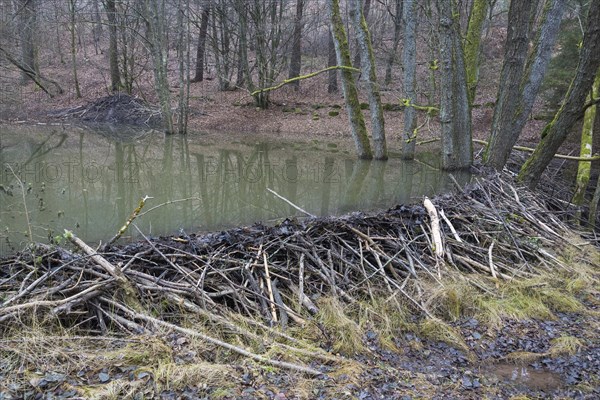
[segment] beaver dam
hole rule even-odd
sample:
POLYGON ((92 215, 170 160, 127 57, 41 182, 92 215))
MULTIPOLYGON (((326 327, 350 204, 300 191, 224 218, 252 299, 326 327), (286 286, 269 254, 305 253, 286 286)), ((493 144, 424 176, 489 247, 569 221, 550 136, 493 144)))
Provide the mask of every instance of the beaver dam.
MULTIPOLYGON (((288 219, 274 226, 254 225, 209 234, 147 237, 137 242, 94 249, 73 234, 65 233, 63 246, 38 244, 0 261, 0 330, 0 393, 6 398, 35 397, 42 394, 48 398, 241 398, 312 399, 345 398, 505 398, 520 395, 595 398, 599 394, 600 349, 598 331, 600 241, 594 234, 578 232, 568 221, 564 205, 558 198, 517 187, 508 172, 475 180, 470 184, 420 205, 401 205, 379 213, 353 213, 338 217, 288 219), (505 372, 513 364, 519 377, 518 385, 505 372), (527 385, 527 370, 537 377, 535 385, 527 385)), ((135 221, 127 229, 136 230, 135 221)))

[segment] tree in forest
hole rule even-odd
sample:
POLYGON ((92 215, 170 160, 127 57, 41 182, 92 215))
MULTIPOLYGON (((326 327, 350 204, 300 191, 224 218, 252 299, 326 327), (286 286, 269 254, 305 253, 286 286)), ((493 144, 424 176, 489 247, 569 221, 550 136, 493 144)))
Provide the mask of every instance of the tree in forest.
POLYGON ((396 59, 396 54, 397 50, 400 40, 400 36, 403 24, 403 10, 404 0, 395 0, 395 7, 394 12, 392 16, 394 24, 394 32, 392 46, 387 58, 386 65, 385 79, 384 81, 385 85, 390 85, 392 81, 392 71, 393 65, 396 59))
POLYGON ((535 150, 522 167, 519 173, 518 179, 533 189, 540 180, 542 174, 576 122, 584 116, 586 109, 599 100, 596 99, 586 105, 586 99, 592 87, 595 77, 600 66, 600 24, 600 0, 590 0, 586 26, 579 56, 579 60, 576 74, 572 82, 560 108, 552 120, 543 130, 541 140, 535 150))
POLYGON ((195 75, 191 82, 200 82, 204 80, 204 66, 205 58, 206 42, 208 30, 208 26, 211 6, 209 1, 208 3, 204 5, 201 14, 201 19, 199 27, 198 39, 196 52, 196 56, 195 75))
POLYGON ((442 168, 448 170, 467 168, 472 165, 472 148, 471 115, 467 87, 462 41, 455 17, 457 14, 451 2, 444 0, 437 0, 437 6, 439 15, 440 43, 441 80, 440 119, 441 126, 442 168))
MULTIPOLYGON (((583 124, 581 134, 580 158, 588 158, 592 157, 593 151, 593 135, 597 109, 597 105, 593 104, 585 110, 583 124)), ((591 161, 580 160, 578 164, 578 170, 574 192, 572 200, 573 204, 578 205, 583 205, 584 197, 590 178, 591 168, 591 161)), ((596 75, 592 88, 587 98, 587 102, 592 102, 596 99, 600 99, 600 67, 596 75)), ((590 215, 590 220, 596 216, 590 215)))
MULTIPOLYGON (((249 15, 253 30, 253 42, 256 61, 257 79, 257 88, 264 88, 272 85, 275 81, 284 64, 285 59, 279 55, 283 41, 283 13, 284 5, 280 2, 276 0, 254 0, 249 8, 249 15)), ((270 92, 253 91, 256 105, 263 109, 268 108, 270 102, 269 98, 270 92)), ((252 76, 247 76, 246 79, 251 80, 252 76)))
POLYGON ((404 110, 404 127, 402 133, 403 144, 402 149, 402 157, 406 159, 413 159, 416 145, 416 137, 417 117, 414 105, 416 102, 416 33, 417 2, 414 0, 405 0, 404 2, 402 19, 404 27, 403 56, 402 54, 403 72, 404 100, 407 105, 404 110))
MULTIPOLYGON (((18 0, 16 2, 19 27, 21 54, 21 65, 38 75, 39 75, 39 65, 37 61, 35 40, 36 22, 36 0, 18 0)), ((22 70, 22 83, 27 82, 31 75, 22 70)))
MULTIPOLYGON (((332 32, 330 31, 328 35, 328 61, 327 68, 332 67, 338 65, 337 60, 335 46, 332 32)), ((338 73, 337 69, 330 69, 328 73, 328 93, 338 93, 338 73)))
MULTIPOLYGON (((30 80, 47 95, 52 98, 58 94, 62 94, 63 90, 58 82, 43 75, 40 71, 38 51, 43 50, 38 44, 39 26, 41 22, 37 19, 41 12, 40 3, 36 0, 15 0, 8 2, 0 2, 0 12, 3 18, 0 24, 0 64, 3 69, 8 67, 4 62, 5 60, 19 71, 21 84, 25 84, 30 80)), ((0 77, 3 81, 11 75, 4 73, 0 77)), ((5 100, 9 99, 8 95, 5 100)))
POLYGON ((225 0, 217 0, 212 3, 210 22, 211 29, 210 42, 215 64, 215 69, 219 86, 219 90, 223 91, 232 89, 231 81, 233 76, 234 55, 232 50, 236 47, 232 40, 233 30, 232 17, 238 16, 240 51, 240 58, 247 58, 246 52, 248 47, 245 44, 247 36, 246 32, 247 28, 247 16, 249 5, 246 1, 238 0, 233 2, 225 0))
POLYGON ((76 55, 77 51, 76 46, 76 26, 77 0, 68 0, 69 15, 69 19, 70 43, 72 67, 74 82, 76 93, 77 98, 82 98, 78 76, 77 63, 77 59, 76 55))
POLYGON ((383 110, 376 74, 376 68, 370 35, 361 4, 361 0, 349 0, 349 12, 350 18, 354 26, 361 63, 361 75, 366 88, 371 116, 371 120, 374 154, 375 159, 382 160, 387 159, 387 148, 385 134, 383 110))
POLYGON ((475 98, 479 77, 479 72, 481 49, 481 39, 483 35, 484 24, 490 5, 490 0, 473 0, 471 5, 464 48, 465 54, 465 62, 469 97, 471 106, 475 98))
POLYGON ((558 51, 552 56, 540 90, 540 94, 543 98, 545 106, 552 115, 558 110, 563 99, 576 72, 580 47, 583 37, 581 22, 585 17, 585 10, 580 8, 577 12, 570 15, 566 12, 559 31, 555 46, 558 51))
POLYGON ((111 81, 111 90, 114 92, 120 90, 122 85, 121 80, 118 59, 118 34, 117 17, 116 0, 104 0, 104 5, 107 13, 109 37, 109 65, 111 81))
MULTIPOLYGON (((294 29, 292 37, 292 45, 289 70, 289 78, 299 77, 301 70, 301 47, 303 23, 303 18, 304 0, 296 0, 296 14, 294 22, 294 29)), ((300 86, 300 80, 297 80, 291 83, 295 90, 298 90, 300 86)))
POLYGON ((176 31, 177 35, 177 44, 176 46, 177 52, 179 80, 178 84, 179 88, 177 112, 176 116, 177 122, 177 132, 181 134, 187 133, 187 129, 189 116, 189 104, 191 76, 190 75, 190 66, 191 62, 190 53, 190 12, 189 1, 185 0, 178 0, 177 5, 177 27, 176 31))
POLYGON ((155 89, 159 100, 160 106, 165 132, 169 134, 175 133, 171 103, 170 89, 167 74, 168 52, 166 36, 167 32, 167 16, 165 0, 145 0, 143 7, 143 13, 147 27, 147 40, 152 57, 155 89))
MULTIPOLYGON (((359 4, 357 5, 360 9, 365 20, 366 21, 369 15, 371 7, 371 0, 359 0, 359 4)), ((357 38, 355 48, 356 48, 355 53, 353 60, 353 66, 358 69, 360 69, 362 60, 360 46, 358 36, 357 38)), ((350 3, 354 0, 349 0, 348 3, 351 11, 353 6, 356 10, 356 7, 350 3)))
POLYGON ((345 100, 346 107, 350 122, 352 135, 356 148, 358 157, 362 159, 372 159, 372 153, 369 141, 366 125, 361 111, 356 82, 353 75, 350 51, 345 28, 341 15, 339 4, 339 0, 326 0, 330 21, 330 27, 336 52, 337 62, 339 66, 346 67, 341 70, 341 76, 342 88, 345 100))
POLYGON ((508 19, 508 35, 506 40, 504 61, 502 69, 489 142, 484 154, 484 163, 498 169, 503 168, 530 114, 539 91, 549 62, 561 22, 566 0, 546 0, 541 20, 538 28, 533 50, 528 56, 530 38, 534 30, 533 24, 537 13, 536 2, 531 2, 527 0, 513 0, 510 4, 508 19))

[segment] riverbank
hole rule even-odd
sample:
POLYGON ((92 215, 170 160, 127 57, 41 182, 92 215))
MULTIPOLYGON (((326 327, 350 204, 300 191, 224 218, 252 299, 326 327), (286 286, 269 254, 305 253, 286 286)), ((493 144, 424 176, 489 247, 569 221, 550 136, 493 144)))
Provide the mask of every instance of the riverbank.
POLYGON ((509 398, 540 397, 595 398, 599 395, 600 343, 598 332, 600 245, 597 236, 586 234, 568 222, 570 212, 555 191, 552 196, 516 187, 509 172, 498 175, 479 175, 473 183, 432 199, 432 204, 401 205, 380 213, 354 213, 338 217, 289 219, 275 226, 256 225, 207 234, 148 238, 132 244, 107 246, 96 254, 73 236, 65 235, 61 246, 37 246, 0 262, 0 288, 4 294, 0 311, 2 368, 0 390, 6 397, 119 398, 136 395, 154 398, 270 398, 274 399, 387 398, 509 398))

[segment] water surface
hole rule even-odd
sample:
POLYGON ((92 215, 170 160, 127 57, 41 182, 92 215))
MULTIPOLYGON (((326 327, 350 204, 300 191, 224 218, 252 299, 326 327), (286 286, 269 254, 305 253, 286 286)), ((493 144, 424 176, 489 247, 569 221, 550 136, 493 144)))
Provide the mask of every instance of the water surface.
MULTIPOLYGON (((225 134, 219 141, 198 134, 166 136, 160 133, 120 129, 94 131, 71 127, 0 127, 0 255, 21 249, 28 241, 30 226, 34 241, 47 242, 68 228, 90 244, 108 240, 117 232, 143 197, 150 196, 137 225, 146 235, 215 230, 259 221, 270 223, 287 216, 302 216, 297 210, 269 192, 268 187, 310 213, 317 215, 339 214, 357 210, 385 209, 396 204, 411 203, 451 188, 450 176, 439 171, 437 156, 422 153, 417 161, 407 162, 393 157, 388 162, 356 160, 348 144, 325 141, 263 141, 250 138, 229 140, 225 134)), ((140 235, 132 228, 127 234, 130 239, 140 235)), ((455 176, 464 183, 469 176, 455 176)))

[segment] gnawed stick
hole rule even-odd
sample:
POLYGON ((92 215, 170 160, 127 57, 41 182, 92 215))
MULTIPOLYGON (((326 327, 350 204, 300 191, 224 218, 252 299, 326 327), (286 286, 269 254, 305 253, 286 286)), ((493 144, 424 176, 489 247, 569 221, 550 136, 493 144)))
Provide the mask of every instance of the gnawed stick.
POLYGON ((495 269, 495 267, 493 261, 493 253, 492 253, 495 242, 492 242, 488 250, 488 254, 489 266, 491 274, 494 279, 497 279, 497 275, 495 269))
POLYGON ((265 275, 266 284, 269 296, 271 313, 273 322, 278 322, 277 314, 275 304, 274 296, 272 288, 267 258, 267 254, 263 252, 263 259, 264 263, 265 275))
POLYGON ((123 273, 120 269, 109 262, 92 248, 80 239, 74 234, 71 231, 65 230, 65 237, 74 244, 78 247, 86 254, 99 266, 111 275, 118 281, 122 283, 126 283, 127 279, 123 273))
POLYGON ((441 258, 444 256, 444 251, 440 228, 439 224, 439 220, 438 213, 435 207, 429 198, 425 196, 424 202, 424 206, 428 213, 430 218, 431 223, 432 239, 434 247, 434 250, 436 257, 441 258))

